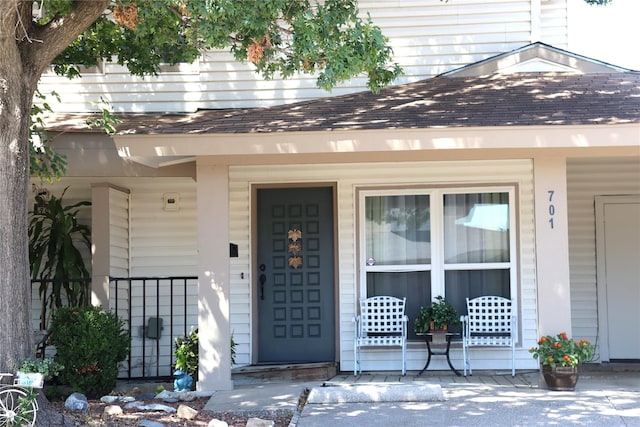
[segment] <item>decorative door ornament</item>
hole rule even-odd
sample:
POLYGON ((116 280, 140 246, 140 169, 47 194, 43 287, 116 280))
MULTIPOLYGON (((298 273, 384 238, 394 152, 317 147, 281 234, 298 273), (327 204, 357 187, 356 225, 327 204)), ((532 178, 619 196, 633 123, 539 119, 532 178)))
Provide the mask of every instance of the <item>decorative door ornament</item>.
POLYGON ((301 243, 302 231, 296 228, 294 228, 288 231, 288 238, 290 242, 288 246, 288 252, 292 254, 288 260, 288 265, 296 270, 302 263, 302 257, 299 255, 302 249, 301 243))

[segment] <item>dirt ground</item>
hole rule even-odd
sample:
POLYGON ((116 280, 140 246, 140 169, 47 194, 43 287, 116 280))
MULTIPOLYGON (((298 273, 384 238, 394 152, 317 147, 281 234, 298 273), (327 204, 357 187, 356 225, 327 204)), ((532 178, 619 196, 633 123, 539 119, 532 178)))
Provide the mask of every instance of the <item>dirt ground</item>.
POLYGON ((117 415, 105 415, 105 409, 108 405, 97 400, 89 400, 89 409, 85 411, 73 412, 64 408, 64 401, 51 403, 57 410, 75 421, 77 426, 123 427, 128 426, 139 426, 141 419, 163 423, 166 427, 205 426, 213 419, 224 421, 231 427, 245 427, 249 418, 260 418, 274 421, 276 427, 288 427, 293 414, 288 411, 276 413, 270 412, 243 413, 231 412, 216 413, 203 410, 209 398, 205 397, 188 402, 167 403, 160 400, 147 401, 143 404, 158 403, 176 408, 180 405, 186 405, 198 411, 197 416, 191 420, 180 418, 176 413, 168 414, 164 412, 152 411, 142 411, 138 409, 124 409, 126 403, 118 403, 112 404, 122 407, 122 413, 117 415))

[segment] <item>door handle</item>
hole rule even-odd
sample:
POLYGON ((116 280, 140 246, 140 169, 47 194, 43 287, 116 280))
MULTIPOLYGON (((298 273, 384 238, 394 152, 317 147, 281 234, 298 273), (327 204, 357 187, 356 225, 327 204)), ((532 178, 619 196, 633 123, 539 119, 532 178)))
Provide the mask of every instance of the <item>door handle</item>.
POLYGON ((259 278, 260 286, 260 297, 263 301, 264 299, 264 283, 265 283, 267 279, 265 274, 260 274, 259 278))

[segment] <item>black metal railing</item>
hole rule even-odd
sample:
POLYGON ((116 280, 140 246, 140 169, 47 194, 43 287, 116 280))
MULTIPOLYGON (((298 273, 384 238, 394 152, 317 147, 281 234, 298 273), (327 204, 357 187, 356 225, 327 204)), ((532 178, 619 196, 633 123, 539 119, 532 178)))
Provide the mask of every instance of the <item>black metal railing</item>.
MULTIPOLYGON (((109 303, 111 310, 120 316, 128 329, 131 344, 129 354, 119 375, 120 379, 134 379, 141 378, 152 379, 167 378, 171 376, 175 361, 174 346, 175 338, 189 335, 191 328, 197 328, 197 276, 170 276, 166 277, 109 277, 110 292, 109 303)), ((62 306, 76 305, 90 305, 91 279, 70 279, 64 280, 42 279, 32 279, 32 304, 40 309, 40 328, 44 333, 38 338, 37 353, 39 357, 46 357, 50 310, 50 303, 60 298, 62 306), (51 296, 54 287, 61 292, 61 296, 51 296), (64 291, 68 289, 76 293, 68 297, 64 291)))
POLYGON ((126 365, 126 373, 121 371, 120 378, 132 379, 143 378, 149 379, 170 377, 175 362, 174 349, 175 338, 188 335, 191 328, 197 327, 197 276, 172 276, 168 277, 110 277, 110 305, 112 310, 123 318, 128 325, 131 345, 126 365))

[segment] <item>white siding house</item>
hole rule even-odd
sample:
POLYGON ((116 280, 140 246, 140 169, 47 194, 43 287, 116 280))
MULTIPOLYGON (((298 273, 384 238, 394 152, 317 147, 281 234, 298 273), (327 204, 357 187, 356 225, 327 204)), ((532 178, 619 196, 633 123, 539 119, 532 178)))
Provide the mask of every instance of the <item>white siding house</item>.
MULTIPOLYGON (((389 39, 397 61, 403 68, 406 74, 397 81, 403 83, 421 80, 540 40, 559 48, 568 48, 567 0, 490 0, 458 0, 448 3, 438 0, 378 1, 359 1, 362 13, 368 13, 389 39)), ((366 90, 365 79, 353 79, 329 93, 316 88, 314 76, 302 76, 285 80, 277 79, 266 82, 255 73, 252 65, 235 62, 231 54, 223 50, 206 54, 195 63, 169 67, 157 78, 150 77, 142 78, 132 77, 125 68, 114 63, 108 63, 84 73, 81 82, 56 77, 52 72, 41 79, 40 91, 45 94, 55 90, 64 102, 54 108, 60 112, 78 112, 94 109, 101 96, 109 100, 116 112, 193 112, 199 109, 223 109, 275 105, 366 90)))
MULTIPOLYGON (((145 80, 129 77, 124 70, 111 63, 77 81, 64 82, 51 75, 42 78, 42 93, 55 86, 64 101, 60 112, 83 113, 102 95, 108 97, 125 121, 114 138, 81 129, 74 114, 59 116, 51 126, 57 149, 69 155, 69 175, 48 188, 55 194, 68 185, 71 200, 90 199, 93 203, 85 218, 93 227, 94 301, 114 308, 115 297, 109 276, 198 276, 177 298, 186 297, 190 316, 160 338, 169 343, 186 328, 200 327, 200 389, 232 388, 229 340, 232 333, 237 346, 236 365, 317 361, 334 362, 343 371, 353 370, 354 322, 358 298, 384 291, 408 296, 414 308, 441 294, 453 300, 462 312, 465 295, 495 291, 513 299, 518 317, 517 370, 538 367, 528 351, 540 335, 565 331, 598 344, 598 362, 640 359, 640 338, 620 341, 621 322, 640 325, 640 307, 623 300, 640 301, 638 258, 640 175, 640 74, 568 52, 567 0, 453 1, 364 1, 359 4, 382 27, 406 73, 396 85, 376 95, 364 92, 364 81, 355 78, 328 95, 314 88, 310 78, 261 82, 247 65, 234 63, 227 53, 212 52, 196 62, 145 80), (391 250, 372 262, 370 224, 381 218, 366 208, 371 200, 408 205, 388 210, 390 215, 420 207, 429 218, 416 225, 415 243, 406 226, 387 222, 393 242, 414 242, 403 256, 391 250), (507 214, 498 228, 469 230, 474 221, 464 219, 475 204, 500 205, 507 214), (301 266, 290 264, 288 232, 302 232, 301 266), (617 276, 602 275, 599 262, 616 264, 617 276), (606 216, 627 229, 605 227, 606 216), (229 257, 229 242, 238 246, 237 256, 229 257), (619 240, 607 241, 602 236, 616 234, 619 240), (622 245, 627 256, 614 252, 622 245), (604 318, 604 312, 624 314, 604 318)), ((168 292, 156 312, 140 312, 140 294, 127 294, 134 336, 150 317, 171 317, 168 292)), ((473 349, 474 369, 508 369, 510 356, 508 349, 473 349)), ((397 370, 397 351, 375 349, 363 353, 364 370, 397 370)), ((143 375, 171 356, 135 353, 130 367, 143 375)), ((421 370, 427 356, 424 341, 410 339, 407 369, 421 370)), ((452 349, 452 364, 462 367, 461 349, 452 349)), ((446 369, 445 360, 433 360, 434 368, 446 369)))

